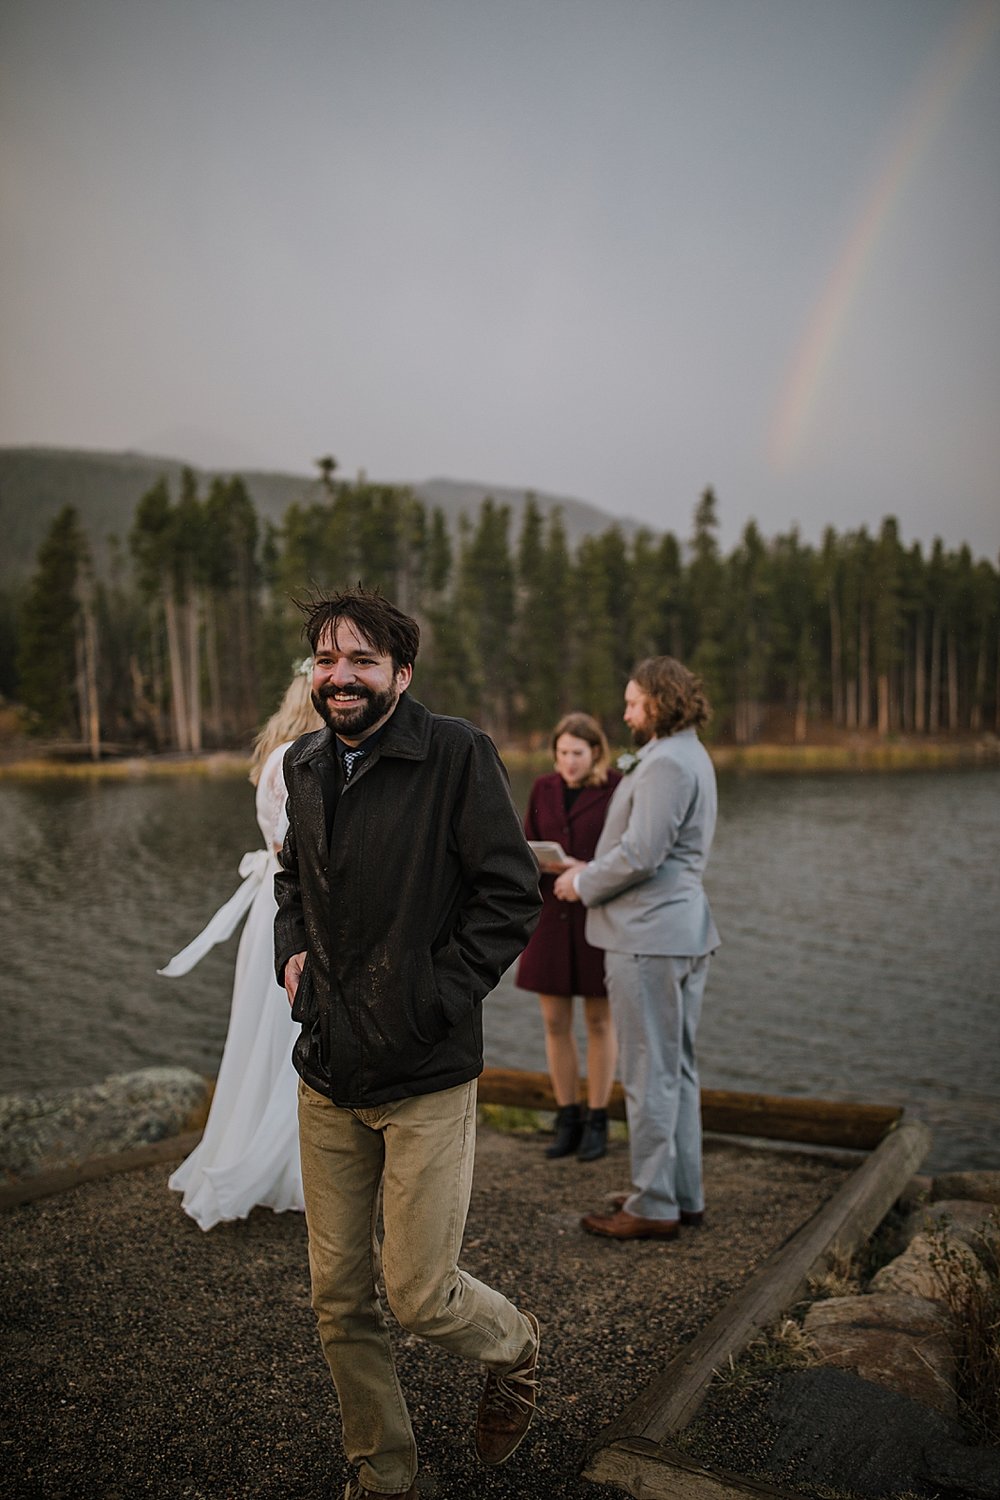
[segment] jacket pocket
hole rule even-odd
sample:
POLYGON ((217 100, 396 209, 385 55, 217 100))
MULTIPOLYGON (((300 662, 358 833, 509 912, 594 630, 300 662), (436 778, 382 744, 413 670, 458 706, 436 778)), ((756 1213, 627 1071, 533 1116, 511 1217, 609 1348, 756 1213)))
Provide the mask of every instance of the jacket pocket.
POLYGON ((423 1053, 439 1044, 448 1033, 449 1027, 436 985, 430 951, 422 946, 403 949, 394 963, 385 952, 373 955, 364 989, 366 1001, 361 1013, 368 1057, 411 1059, 415 1051, 423 1053))
POLYGON ((407 979, 407 1003, 411 1026, 417 1040, 431 1047, 445 1038, 450 1028, 437 986, 430 949, 410 949, 407 979))
POLYGON ((294 1022, 305 1025, 311 1023, 316 1017, 315 991, 313 983, 310 962, 307 956, 301 975, 299 983, 291 1009, 291 1018, 294 1022))

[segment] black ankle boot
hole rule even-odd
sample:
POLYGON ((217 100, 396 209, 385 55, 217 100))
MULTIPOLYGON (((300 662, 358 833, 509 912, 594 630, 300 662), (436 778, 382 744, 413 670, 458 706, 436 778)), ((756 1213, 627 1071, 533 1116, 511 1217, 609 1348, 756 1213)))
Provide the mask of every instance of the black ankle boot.
POLYGON ((573 1154, 579 1145, 583 1132, 582 1110, 578 1103, 559 1107, 556 1117, 555 1137, 553 1143, 546 1149, 545 1156, 551 1159, 564 1157, 573 1154))
POLYGON ((608 1126, 606 1109, 591 1109, 588 1113, 577 1153, 578 1160, 586 1162, 594 1161, 606 1154, 608 1126))

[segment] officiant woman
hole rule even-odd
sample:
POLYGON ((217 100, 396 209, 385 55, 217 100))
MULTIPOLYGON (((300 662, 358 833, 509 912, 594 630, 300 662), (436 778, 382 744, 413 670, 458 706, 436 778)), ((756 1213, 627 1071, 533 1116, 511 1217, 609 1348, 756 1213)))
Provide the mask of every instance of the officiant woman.
MULTIPOLYGON (((554 1140, 545 1153, 551 1159, 575 1154, 579 1160, 592 1161, 604 1155, 607 1147, 607 1106, 614 1075, 617 1051, 604 980, 604 952, 588 944, 584 935, 585 909, 581 903, 560 902, 553 894, 554 879, 563 867, 540 860, 543 906, 539 923, 520 960, 516 980, 518 988, 538 992, 543 1017, 548 1068, 558 1108, 554 1140), (573 997, 583 999, 587 1046, 587 1110, 580 1101, 579 1059, 573 1029, 573 997)), ((586 861, 592 858, 619 773, 610 767, 608 743, 600 726, 589 714, 574 712, 562 717, 552 734, 555 770, 534 781, 524 822, 528 840, 558 842, 569 857, 586 861)))

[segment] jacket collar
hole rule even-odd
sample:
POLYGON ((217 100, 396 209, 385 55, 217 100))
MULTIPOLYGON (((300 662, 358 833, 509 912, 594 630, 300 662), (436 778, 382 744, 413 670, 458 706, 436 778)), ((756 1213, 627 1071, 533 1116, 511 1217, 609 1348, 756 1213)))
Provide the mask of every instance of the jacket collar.
POLYGON ((686 738, 696 737, 696 732, 692 725, 670 735, 658 736, 646 742, 636 753, 640 760, 658 753, 658 749, 668 745, 673 741, 686 738))
MULTIPOLYGON (((378 742, 377 755, 416 760, 425 760, 429 751, 432 716, 426 708, 404 691, 378 742)), ((326 755, 335 753, 334 732, 327 726, 301 737, 289 753, 289 766, 303 765, 326 755)))

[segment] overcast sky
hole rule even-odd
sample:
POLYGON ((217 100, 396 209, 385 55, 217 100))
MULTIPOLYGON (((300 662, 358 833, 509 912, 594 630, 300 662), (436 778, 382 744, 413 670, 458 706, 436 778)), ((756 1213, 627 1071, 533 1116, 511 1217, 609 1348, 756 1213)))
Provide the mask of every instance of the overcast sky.
POLYGON ((687 536, 698 492, 715 485, 727 548, 752 516, 769 537, 798 523, 807 539, 897 515, 905 540, 964 542, 995 560, 1000 542, 1000 0, 186 0, 0 0, 0 443, 146 449, 210 466, 306 471, 325 452, 382 480, 454 477, 570 495, 687 536))

